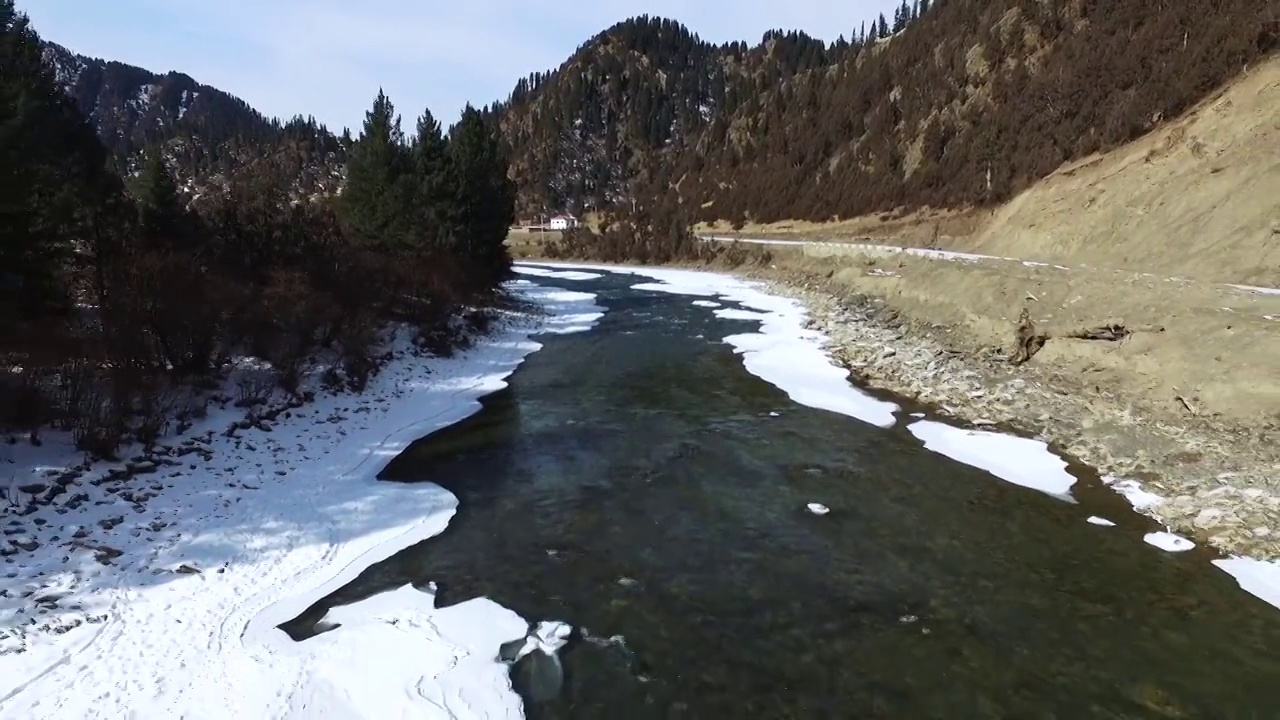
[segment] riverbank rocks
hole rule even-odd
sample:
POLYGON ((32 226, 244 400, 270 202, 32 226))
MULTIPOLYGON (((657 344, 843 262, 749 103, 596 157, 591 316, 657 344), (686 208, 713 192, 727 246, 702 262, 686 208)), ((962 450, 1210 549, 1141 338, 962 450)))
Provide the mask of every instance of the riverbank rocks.
POLYGON ((1110 476, 1135 480, 1138 487, 1163 499, 1137 508, 1175 531, 1231 554, 1280 560, 1280 443, 1266 441, 1267 432, 1219 426, 1214 418, 1148 414, 1097 388, 1084 378, 1057 370, 1050 362, 1012 366, 1006 348, 976 345, 964 331, 898 313, 885 298, 861 294, 826 277, 798 270, 759 269, 750 273, 777 294, 801 300, 809 313, 808 326, 827 334, 829 355, 848 370, 854 382, 916 399, 963 423, 1003 429, 1050 442, 1061 452, 1110 476))

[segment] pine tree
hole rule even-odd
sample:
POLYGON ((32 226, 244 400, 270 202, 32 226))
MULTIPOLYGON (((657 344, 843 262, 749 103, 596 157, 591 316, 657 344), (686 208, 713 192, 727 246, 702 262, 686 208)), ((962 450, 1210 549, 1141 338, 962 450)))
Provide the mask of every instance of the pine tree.
POLYGON ((418 120, 410 151, 412 170, 411 180, 416 186, 413 191, 417 201, 419 232, 423 242, 434 246, 439 243, 449 219, 450 204, 449 189, 448 144, 443 134, 441 126, 428 109, 418 120))
POLYGON ((18 15, 12 0, 0 0, 0 64, 5 70, 0 76, 0 106, 6 113, 0 120, 0 293, 11 289, 22 300, 48 299, 53 294, 58 258, 67 247, 56 235, 42 231, 37 203, 43 180, 49 175, 35 141, 40 123, 47 117, 48 106, 38 95, 48 81, 40 65, 39 39, 30 28, 25 16, 18 15))
POLYGON ((508 167, 504 151, 494 129, 488 126, 479 112, 468 104, 459 122, 449 132, 448 153, 452 190, 451 222, 446 236, 450 245, 465 263, 486 279, 498 281, 509 273, 511 262, 504 243, 510 226, 514 221, 515 186, 508 177, 508 167))
POLYGON ((138 211, 138 228, 141 240, 153 249, 172 248, 189 243, 189 227, 184 206, 175 182, 165 166, 162 150, 159 146, 154 146, 148 150, 143 170, 138 180, 134 195, 138 211))
POLYGON ((413 229, 416 224, 407 209, 410 205, 409 186, 404 180, 408 164, 399 118, 390 99, 380 90, 372 108, 367 114, 361 134, 350 149, 347 170, 347 179, 339 204, 340 216, 352 242, 367 248, 402 249, 413 244, 413 229))
POLYGON ((883 13, 880 13, 878 20, 878 36, 880 39, 884 39, 890 36, 889 27, 883 13))
POLYGON ((0 0, 0 113, 0 222, 0 315, 11 302, 21 306, 23 314, 36 311, 64 298, 60 280, 73 240, 106 233, 111 229, 97 222, 96 216, 114 193, 120 193, 119 181, 107 169, 107 154, 92 128, 58 86, 43 61, 41 42, 25 15, 17 13, 13 0, 0 0))
POLYGON ((922 15, 928 12, 930 8, 930 0, 919 0, 919 14, 922 15))

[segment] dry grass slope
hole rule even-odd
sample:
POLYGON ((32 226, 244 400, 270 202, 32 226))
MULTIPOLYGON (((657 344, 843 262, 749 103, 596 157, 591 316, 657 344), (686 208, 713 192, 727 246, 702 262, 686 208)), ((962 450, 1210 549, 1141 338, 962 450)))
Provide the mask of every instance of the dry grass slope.
POLYGON ((956 249, 1060 263, 1131 269, 1211 281, 1280 286, 1280 57, 1272 57, 1179 119, 1117 151, 1066 166, 999 209, 981 231, 959 241, 956 249))

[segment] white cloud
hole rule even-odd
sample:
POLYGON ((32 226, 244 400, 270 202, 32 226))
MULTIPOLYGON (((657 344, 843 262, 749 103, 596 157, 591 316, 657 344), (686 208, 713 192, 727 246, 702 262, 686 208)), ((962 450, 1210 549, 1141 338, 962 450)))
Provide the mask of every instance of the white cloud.
POLYGON ((378 87, 384 87, 406 119, 406 125, 427 105, 447 123, 456 117, 465 101, 480 105, 504 98, 520 76, 555 67, 592 35, 627 17, 642 14, 676 18, 709 42, 740 40, 754 43, 770 28, 797 29, 832 41, 882 12, 892 16, 893 0, 790 0, 784 3, 773 0, 647 0, 544 0, 540 1, 482 0, 442 3, 429 0, 366 0, 360 3, 332 0, 115 0, 28 0, 24 5, 42 34, 75 50, 161 70, 176 69, 240 97, 269 115, 313 114, 333 126, 358 126, 378 87))

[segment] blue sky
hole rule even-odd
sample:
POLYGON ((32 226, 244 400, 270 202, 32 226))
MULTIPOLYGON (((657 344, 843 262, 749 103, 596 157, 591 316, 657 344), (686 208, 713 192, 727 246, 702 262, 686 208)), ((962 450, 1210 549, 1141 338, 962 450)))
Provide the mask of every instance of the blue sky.
POLYGON ((177 70, 238 96, 269 116, 312 114, 336 130, 346 125, 356 130, 379 87, 384 87, 406 120, 406 129, 425 106, 449 125, 468 101, 478 106, 506 97, 518 77, 557 66, 584 40, 620 20, 643 13, 678 19, 709 41, 756 40, 769 28, 799 29, 830 41, 882 13, 891 19, 895 0, 450 0, 23 0, 17 0, 42 36, 83 54, 117 60, 159 72, 177 70))

